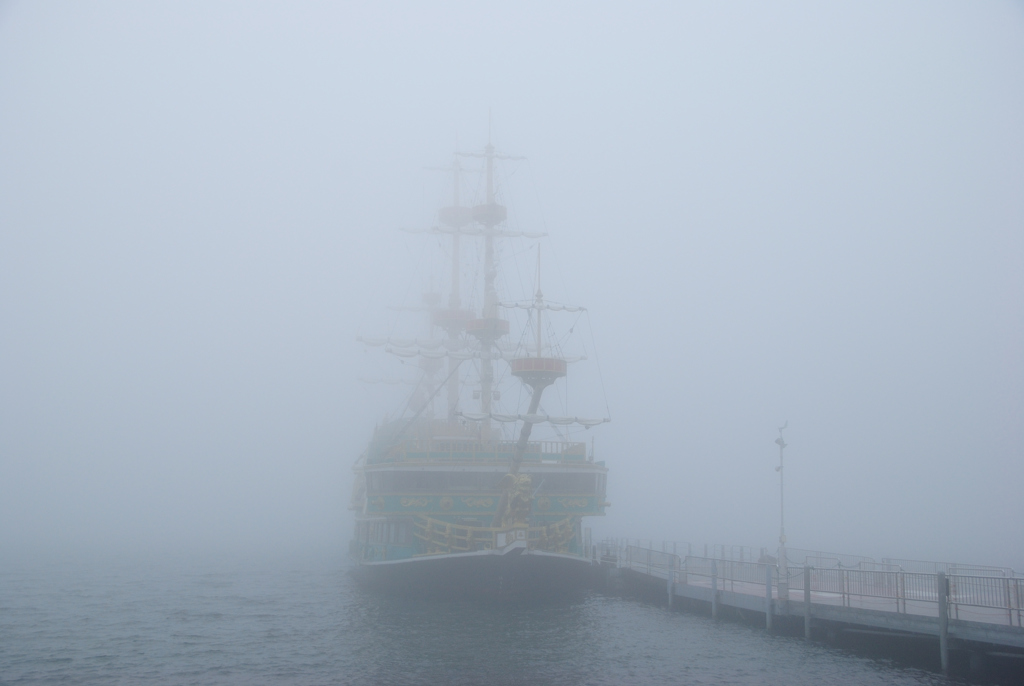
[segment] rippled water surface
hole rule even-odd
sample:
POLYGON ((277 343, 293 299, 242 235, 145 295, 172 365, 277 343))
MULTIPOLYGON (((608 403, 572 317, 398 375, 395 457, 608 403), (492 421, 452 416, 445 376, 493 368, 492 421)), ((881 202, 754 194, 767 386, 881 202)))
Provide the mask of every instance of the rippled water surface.
POLYGON ((558 605, 506 606, 484 603, 397 599, 364 592, 352 583, 343 566, 293 568, 265 565, 212 568, 157 565, 58 565, 0 573, 0 683, 333 684, 337 683, 576 684, 943 684, 940 676, 790 638, 768 636, 757 629, 595 593, 580 601, 558 605))

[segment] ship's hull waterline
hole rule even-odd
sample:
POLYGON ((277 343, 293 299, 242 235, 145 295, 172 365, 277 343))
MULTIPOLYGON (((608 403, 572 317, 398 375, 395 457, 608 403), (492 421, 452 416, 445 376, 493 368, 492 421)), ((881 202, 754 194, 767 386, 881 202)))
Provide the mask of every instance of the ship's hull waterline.
POLYGON ((582 594, 590 585, 595 568, 590 561, 579 556, 516 549, 505 552, 487 551, 446 555, 426 556, 403 560, 360 563, 351 571, 354 577, 367 588, 395 594, 452 599, 472 599, 521 600, 555 598, 571 598, 582 594))

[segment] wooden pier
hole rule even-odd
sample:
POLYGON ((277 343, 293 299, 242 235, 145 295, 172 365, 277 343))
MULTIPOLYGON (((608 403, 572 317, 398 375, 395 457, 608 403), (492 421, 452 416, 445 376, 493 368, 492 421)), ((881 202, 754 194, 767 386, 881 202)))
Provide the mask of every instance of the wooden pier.
POLYGON ((935 640, 942 671, 949 672, 952 653, 973 672, 983 672, 994 660, 1024 671, 1024 577, 1004 568, 884 560, 880 563, 865 557, 808 554, 800 561, 790 557, 788 566, 778 565, 775 559, 747 548, 705 547, 702 555, 693 555, 693 546, 664 543, 661 550, 621 540, 608 540, 594 546, 594 563, 603 567, 604 574, 632 587, 663 596, 669 605, 684 604, 706 608, 716 619, 727 612, 744 617, 763 615, 766 630, 802 631, 805 638, 834 636, 839 632, 935 640), (788 569, 784 578, 780 578, 780 569, 788 569))

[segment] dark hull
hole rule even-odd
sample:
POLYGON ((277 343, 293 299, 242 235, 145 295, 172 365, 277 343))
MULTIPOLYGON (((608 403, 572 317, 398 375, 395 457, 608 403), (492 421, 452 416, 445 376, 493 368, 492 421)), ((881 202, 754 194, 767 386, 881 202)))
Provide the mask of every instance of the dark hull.
POLYGON ((407 561, 381 564, 360 564, 352 573, 360 583, 368 587, 390 593, 426 597, 515 599, 554 598, 571 598, 581 596, 591 584, 594 568, 588 560, 574 557, 511 552, 504 555, 479 555, 449 556, 438 558, 419 558, 407 561))

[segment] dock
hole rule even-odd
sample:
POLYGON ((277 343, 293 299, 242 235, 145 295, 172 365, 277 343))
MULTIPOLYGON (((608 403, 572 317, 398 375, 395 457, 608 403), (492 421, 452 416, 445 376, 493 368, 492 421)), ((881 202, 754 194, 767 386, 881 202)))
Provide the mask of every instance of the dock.
POLYGON ((593 546, 593 561, 610 581, 663 597, 670 606, 678 604, 701 609, 717 619, 727 613, 744 618, 763 616, 766 630, 802 634, 806 639, 834 637, 840 631, 882 636, 933 640, 942 671, 949 673, 951 656, 974 673, 982 673, 994 662, 1024 671, 1024 577, 1007 568, 889 559, 878 561, 864 557, 789 550, 784 566, 764 552, 738 546, 715 546, 699 550, 686 543, 662 542, 660 550, 650 542, 609 539, 593 546))

